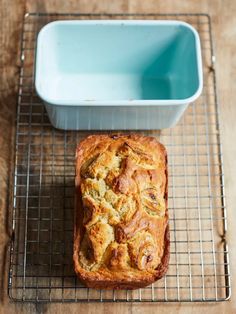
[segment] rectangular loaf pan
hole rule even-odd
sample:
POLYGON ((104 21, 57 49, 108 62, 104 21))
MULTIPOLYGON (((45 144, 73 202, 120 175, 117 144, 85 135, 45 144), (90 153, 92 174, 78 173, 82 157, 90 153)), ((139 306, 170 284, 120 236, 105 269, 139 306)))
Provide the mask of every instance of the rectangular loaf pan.
POLYGON ((198 34, 192 26, 184 22, 176 21, 129 20, 85 20, 81 21, 58 21, 52 22, 43 27, 39 33, 37 41, 35 85, 38 94, 44 102, 51 122, 58 129, 159 129, 171 127, 177 123, 187 106, 199 96, 202 90, 202 67, 200 43, 198 34))

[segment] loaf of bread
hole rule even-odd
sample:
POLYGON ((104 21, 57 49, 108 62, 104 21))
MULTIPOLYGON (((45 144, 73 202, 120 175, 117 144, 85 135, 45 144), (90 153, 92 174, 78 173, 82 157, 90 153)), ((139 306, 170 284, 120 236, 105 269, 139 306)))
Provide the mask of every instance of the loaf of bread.
POLYGON ((76 153, 76 196, 74 242, 74 262, 75 270, 82 282, 88 287, 106 289, 134 289, 144 287, 161 278, 167 270, 169 259, 169 235, 167 201, 167 157, 165 147, 154 138, 134 134, 130 135, 93 135, 88 137, 79 144, 76 153))

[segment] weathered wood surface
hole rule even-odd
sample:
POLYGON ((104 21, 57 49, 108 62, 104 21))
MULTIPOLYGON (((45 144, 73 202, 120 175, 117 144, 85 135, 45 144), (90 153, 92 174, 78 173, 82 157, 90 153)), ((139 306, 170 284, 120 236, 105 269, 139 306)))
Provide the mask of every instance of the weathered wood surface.
POLYGON ((1 0, 0 5, 0 128, 0 273, 2 277, 0 283, 0 313, 81 313, 134 313, 197 313, 201 312, 214 313, 236 313, 236 300, 235 296, 236 282, 236 247, 234 242, 236 225, 236 216, 235 211, 236 195, 235 191, 236 183, 236 165, 235 161, 236 151, 235 139, 236 129, 236 108, 235 103, 236 69, 236 18, 236 0, 191 0, 187 1, 155 0, 105 0, 101 1, 95 0, 1 0), (217 304, 196 304, 192 303, 186 304, 75 304, 46 304, 42 305, 13 303, 9 301, 7 294, 7 284, 8 262, 6 251, 6 247, 9 240, 8 211, 8 195, 10 179, 9 175, 13 165, 15 121, 15 113, 17 98, 17 88, 19 64, 18 57, 23 14, 28 11, 54 12, 113 13, 123 12, 131 13, 208 13, 212 16, 213 32, 217 61, 217 73, 218 93, 221 110, 222 139, 225 169, 225 179, 228 214, 228 240, 230 248, 230 256, 233 294, 230 301, 217 304))

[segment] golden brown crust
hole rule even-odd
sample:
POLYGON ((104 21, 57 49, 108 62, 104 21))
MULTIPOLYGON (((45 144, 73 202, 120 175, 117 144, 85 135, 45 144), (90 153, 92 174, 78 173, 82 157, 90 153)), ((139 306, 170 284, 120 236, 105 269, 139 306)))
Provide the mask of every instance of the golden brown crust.
POLYGON ((134 289, 144 287, 161 278, 165 273, 168 267, 170 248, 167 203, 167 157, 165 147, 154 138, 133 134, 131 135, 91 135, 80 143, 76 152, 76 197, 74 243, 74 260, 75 270, 83 283, 92 288, 113 289, 134 289))

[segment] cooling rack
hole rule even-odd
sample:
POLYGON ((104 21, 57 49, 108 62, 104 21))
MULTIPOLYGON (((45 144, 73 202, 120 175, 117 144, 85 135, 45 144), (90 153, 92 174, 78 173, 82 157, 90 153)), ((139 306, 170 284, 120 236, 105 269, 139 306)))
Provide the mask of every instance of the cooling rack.
POLYGON ((108 302, 207 301, 221 301, 229 299, 231 294, 228 249, 226 241, 227 222, 224 191, 224 179, 219 128, 219 119, 214 65, 215 59, 212 46, 210 16, 203 14, 91 14, 52 14, 31 13, 25 14, 21 46, 21 60, 16 128, 16 144, 12 220, 12 239, 10 249, 10 261, 8 290, 10 298, 16 301, 51 302, 108 302), (71 19, 173 19, 186 21, 197 29, 201 39, 204 73, 204 88, 201 97, 188 108, 181 120, 175 128, 158 131, 138 131, 143 134, 155 136, 167 147, 169 158, 169 207, 171 238, 171 252, 169 269, 165 277, 146 288, 133 291, 110 291, 89 289, 83 286, 75 276, 72 263, 74 188, 74 159, 76 144, 91 132, 87 131, 76 132, 56 130, 50 124, 42 102, 36 95, 34 87, 34 61, 36 38, 38 31, 49 21, 71 19))

